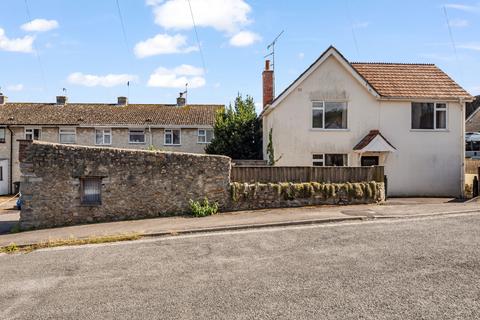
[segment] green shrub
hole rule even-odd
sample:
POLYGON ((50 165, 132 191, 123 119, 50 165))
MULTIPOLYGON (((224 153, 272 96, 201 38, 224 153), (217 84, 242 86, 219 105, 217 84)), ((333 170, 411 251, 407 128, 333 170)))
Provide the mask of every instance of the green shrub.
POLYGON ((196 201, 190 200, 189 202, 192 215, 196 217, 203 217, 216 214, 218 211, 218 204, 216 203, 210 203, 208 199, 206 198, 205 197, 203 201, 196 201))

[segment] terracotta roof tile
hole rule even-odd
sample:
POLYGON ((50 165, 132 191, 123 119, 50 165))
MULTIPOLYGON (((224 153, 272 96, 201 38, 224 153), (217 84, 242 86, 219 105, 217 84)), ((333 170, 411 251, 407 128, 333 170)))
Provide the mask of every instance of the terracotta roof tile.
POLYGON ((361 150, 370 144, 373 140, 373 139, 379 135, 394 149, 397 149, 378 131, 380 130, 370 130, 370 131, 358 144, 354 146, 353 150, 361 150))
POLYGON ((139 104, 130 104, 126 106, 119 106, 115 104, 82 104, 70 103, 64 106, 59 106, 55 104, 31 103, 8 103, 0 107, 0 124, 7 125, 114 125, 141 125, 145 124, 158 125, 183 125, 187 126, 198 125, 214 125, 215 115, 217 110, 224 107, 223 105, 189 105, 182 107, 177 107, 173 105, 139 104))
POLYGON ((469 99, 473 97, 462 88, 445 73, 435 65, 431 64, 411 64, 389 63, 362 63, 352 62, 352 67, 370 83, 381 96, 393 98, 438 98, 442 99, 453 98, 457 99, 461 97, 469 99))

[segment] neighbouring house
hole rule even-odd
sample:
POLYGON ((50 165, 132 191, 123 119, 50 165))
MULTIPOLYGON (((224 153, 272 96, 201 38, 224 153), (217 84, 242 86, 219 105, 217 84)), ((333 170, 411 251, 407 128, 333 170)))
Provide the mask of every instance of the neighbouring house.
MULTIPOLYGON (((471 117, 470 116, 480 108, 480 95, 476 95, 478 96, 475 96, 473 101, 466 104, 466 117, 467 119, 471 117)), ((476 131, 480 131, 480 126, 478 126, 476 131)), ((467 131, 468 133, 468 128, 467 131)))
POLYGON ((118 97, 117 103, 112 104, 90 103, 69 103, 66 96, 58 96, 55 103, 9 103, 6 96, 0 95, 0 194, 14 193, 15 183, 20 180, 20 173, 18 157, 19 147, 19 140, 25 139, 76 145, 114 147, 136 149, 145 149, 154 148, 159 150, 195 153, 205 153, 204 149, 213 137, 213 127, 217 110, 224 107, 223 105, 185 105, 185 97, 179 97, 176 104, 129 104, 127 97, 118 97))
MULTIPOLYGON (((469 116, 466 121, 466 135, 465 139, 466 151, 465 156, 468 158, 480 158, 480 108, 477 107, 469 116)), ((475 98, 477 99, 470 105, 476 104, 474 103, 480 104, 480 96, 475 98)))
POLYGON ((388 196, 462 196, 464 191, 465 117, 465 104, 474 98, 434 64, 388 63, 350 63, 335 47, 329 47, 319 58, 278 96, 274 96, 274 75, 267 62, 263 77, 263 109, 262 114, 264 141, 264 159, 268 159, 269 132, 272 131, 272 142, 277 166, 359 166, 382 165, 388 178, 388 196))

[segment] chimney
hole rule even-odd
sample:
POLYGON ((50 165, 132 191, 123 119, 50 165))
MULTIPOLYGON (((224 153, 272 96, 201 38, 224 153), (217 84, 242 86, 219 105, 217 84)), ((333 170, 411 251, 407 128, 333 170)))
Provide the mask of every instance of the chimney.
POLYGON ((8 97, 3 95, 4 94, 0 93, 0 105, 5 105, 7 103, 8 97))
POLYGON ((273 101, 274 97, 274 71, 270 69, 270 60, 266 60, 265 63, 265 69, 262 74, 263 90, 263 108, 264 108, 273 101))
POLYGON ((56 96, 56 104, 59 105, 66 105, 68 101, 68 97, 66 96, 56 96))
POLYGON ((186 98, 182 96, 185 93, 181 92, 180 91, 179 96, 177 99, 177 107, 180 107, 185 106, 186 102, 186 98))
POLYGON ((123 96, 119 96, 117 99, 117 105, 120 106, 127 106, 128 104, 128 98, 123 96))

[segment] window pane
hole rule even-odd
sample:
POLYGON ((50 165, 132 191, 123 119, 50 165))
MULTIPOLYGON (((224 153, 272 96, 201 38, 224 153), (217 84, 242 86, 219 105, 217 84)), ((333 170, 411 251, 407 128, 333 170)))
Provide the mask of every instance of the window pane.
POLYGON ((412 103, 412 129, 434 129, 434 103, 412 103))
POLYGON ((171 131, 165 131, 165 144, 172 144, 172 136, 171 131))
POLYGON ((34 129, 33 132, 33 139, 35 140, 39 140, 40 138, 40 129, 34 129))
POLYGON ((129 131, 129 142, 136 143, 144 143, 145 141, 145 134, 143 130, 133 130, 129 131))
POLYGON ((67 144, 70 143, 75 143, 75 134, 67 134, 61 133, 60 136, 60 142, 63 143, 67 144))
POLYGON ((180 144, 180 130, 174 130, 172 131, 173 135, 173 144, 180 144))
POLYGON ((101 202, 101 179, 99 178, 87 178, 82 180, 82 188, 81 203, 84 204, 100 204, 101 202))
POLYGON ((342 154, 326 154, 325 157, 325 165, 328 166, 346 166, 346 155, 342 154))
POLYGON ((323 161, 313 161, 313 166, 323 166, 323 161))
POLYGON ((104 144, 111 144, 111 134, 109 130, 105 132, 104 133, 104 144))
POLYGON ((318 159, 323 160, 323 154, 314 154, 313 157, 313 159, 318 159))
POLYGON ((323 110, 319 109, 313 109, 312 114, 312 128, 323 128, 323 110))
POLYGON ((103 144, 103 132, 100 130, 96 130, 96 139, 95 137, 96 144, 103 144))
POLYGON ((347 129, 347 106, 346 102, 325 102, 325 129, 347 129))
POLYGON ((436 128, 439 129, 446 129, 446 110, 437 110, 436 113, 436 128))
POLYGON ((201 135, 199 135, 198 138, 198 142, 201 143, 205 143, 206 141, 206 137, 201 135))
POLYGON ((214 131, 212 130, 207 130, 206 133, 206 140, 209 144, 213 139, 214 135, 214 131))

